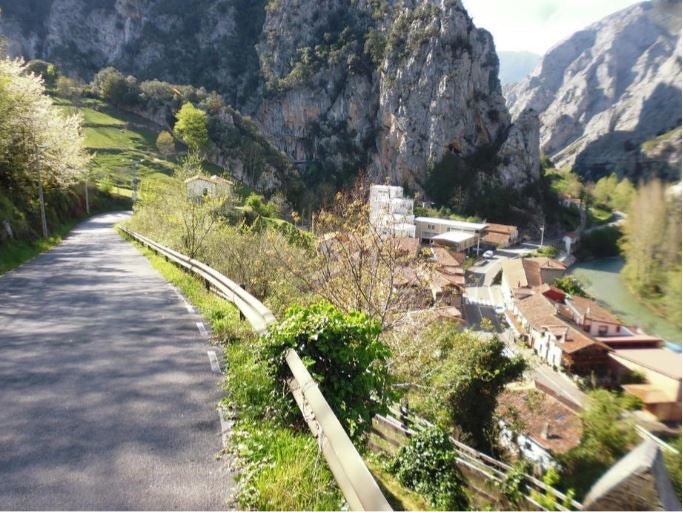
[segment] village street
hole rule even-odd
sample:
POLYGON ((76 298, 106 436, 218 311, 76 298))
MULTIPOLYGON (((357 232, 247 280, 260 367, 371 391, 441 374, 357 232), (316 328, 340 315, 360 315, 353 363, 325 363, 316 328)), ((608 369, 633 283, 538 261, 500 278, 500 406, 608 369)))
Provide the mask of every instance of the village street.
POLYGON ((524 244, 515 248, 496 251, 493 258, 484 261, 481 265, 473 266, 467 276, 467 280, 470 285, 466 287, 463 299, 463 314, 468 328, 480 331, 482 318, 487 318, 493 326, 494 330, 505 342, 509 350, 510 355, 519 353, 523 355, 529 364, 528 378, 545 386, 561 397, 583 408, 586 396, 566 374, 554 370, 538 358, 531 349, 516 342, 516 335, 506 319, 505 314, 499 311, 505 306, 501 285, 492 284, 501 267, 503 261, 521 256, 534 250, 538 247, 530 244, 524 244))

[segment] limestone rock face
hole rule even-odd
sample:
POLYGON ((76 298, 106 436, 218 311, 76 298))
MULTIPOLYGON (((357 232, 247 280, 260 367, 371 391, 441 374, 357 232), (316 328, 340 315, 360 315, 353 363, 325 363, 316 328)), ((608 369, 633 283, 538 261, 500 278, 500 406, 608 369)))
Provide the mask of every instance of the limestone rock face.
POLYGON ((638 165, 637 147, 644 141, 681 125, 681 0, 654 0, 626 8, 576 33, 550 50, 530 76, 506 90, 508 104, 513 115, 531 107, 539 112, 541 123, 541 148, 558 166, 573 165, 581 173, 593 178, 614 170, 637 177, 643 170, 638 165))
POLYGON ((340 188, 363 170, 376 179, 390 178, 393 183, 423 190, 429 169, 448 153, 466 159, 483 153, 494 168, 486 170, 488 183, 507 188, 521 188, 538 178, 538 126, 531 113, 524 113, 514 125, 506 107, 498 77, 499 65, 491 34, 473 25, 460 0, 270 0, 5 0, 0 30, 8 39, 10 54, 51 61, 88 80, 100 68, 111 65, 140 79, 157 79, 217 89, 231 106, 250 116, 267 139, 292 160, 306 183, 340 188))

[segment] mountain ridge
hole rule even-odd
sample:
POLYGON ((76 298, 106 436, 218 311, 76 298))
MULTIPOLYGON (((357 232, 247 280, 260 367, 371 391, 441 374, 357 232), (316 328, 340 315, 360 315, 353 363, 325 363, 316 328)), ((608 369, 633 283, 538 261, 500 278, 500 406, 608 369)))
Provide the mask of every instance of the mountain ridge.
POLYGON ((680 179, 680 170, 647 164, 647 156, 638 151, 642 143, 681 125, 681 2, 677 0, 656 0, 637 4, 617 12, 577 32, 548 51, 532 74, 522 81, 506 90, 508 106, 513 114, 532 107, 539 112, 541 123, 541 148, 558 166, 573 165, 579 173, 594 179, 614 171, 635 178, 655 174, 671 179, 680 179))
MULTIPOLYGON (((490 33, 476 27, 459 0, 360 0, 352 4, 338 0, 278 0, 251 2, 244 0, 194 0, 190 9, 184 2, 152 0, 51 0, 29 16, 31 23, 15 18, 23 3, 18 0, 8 0, 0 30, 9 40, 10 54, 49 60, 86 79, 97 69, 111 64, 141 79, 157 79, 219 89, 230 105, 251 116, 266 137, 289 156, 309 185, 337 190, 354 177, 359 169, 378 179, 389 178, 392 182, 429 193, 429 171, 448 154, 460 162, 451 172, 460 172, 486 152, 490 158, 473 172, 472 183, 488 182, 502 188, 521 189, 539 179, 538 128, 533 112, 525 112, 515 124, 507 110, 498 79, 498 60, 490 33)), ((280 184, 274 181, 265 185, 275 190, 280 184)))

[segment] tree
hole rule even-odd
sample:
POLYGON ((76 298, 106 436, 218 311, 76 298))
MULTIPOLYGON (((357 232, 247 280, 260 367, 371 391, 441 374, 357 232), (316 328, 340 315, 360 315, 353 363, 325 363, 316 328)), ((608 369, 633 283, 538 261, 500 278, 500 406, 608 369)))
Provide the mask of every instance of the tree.
POLYGON ((176 115, 177 120, 174 129, 189 147, 192 151, 197 151, 207 144, 208 142, 207 116, 205 112, 195 107, 190 103, 185 103, 176 115))
POLYGON ((580 282, 577 279, 570 275, 556 278, 553 284, 558 288, 570 295, 575 296, 583 297, 587 297, 587 295, 583 289, 580 282))
POLYGON ((598 180, 593 187, 591 191, 591 195, 594 203, 599 206, 607 207, 611 206, 611 200, 618 183, 617 175, 613 173, 598 180))
MULTIPOLYGON (((85 170, 89 158, 84 150, 80 115, 65 115, 63 111, 55 107, 47 95, 41 78, 26 71, 26 64, 19 60, 0 59, 0 196, 10 197, 14 206, 13 211, 23 212, 18 218, 10 218, 10 222, 19 221, 28 226, 35 225, 38 218, 37 190, 40 182, 46 191, 48 206, 51 194, 67 198, 62 204, 72 205, 71 198, 66 193, 66 189, 77 181, 85 170)), ((57 215, 52 207, 47 209, 48 218, 57 215)))
POLYGON ((108 67, 99 71, 95 76, 92 83, 93 90, 102 98, 117 106, 129 105, 134 103, 137 99, 138 89, 136 81, 134 77, 126 77, 119 71, 112 67, 108 67))
POLYGON ((55 86, 56 87, 58 96, 64 98, 72 98, 80 96, 82 93, 83 86, 73 79, 63 75, 60 75, 57 79, 55 86))
POLYGON ((636 188, 627 178, 623 178, 618 184, 612 192, 612 196, 610 202, 610 206, 615 210, 620 211, 624 211, 628 209, 636 195, 636 188))
POLYGON ((159 133, 156 142, 156 146, 160 153, 165 156, 169 156, 175 153, 175 141, 172 136, 169 132, 164 130, 159 133))
POLYGON ((395 339, 387 341, 394 355, 390 363, 398 387, 408 390, 406 396, 412 409, 436 423, 449 428, 457 427, 466 440, 486 450, 492 447, 495 435, 494 414, 499 394, 507 384, 521 377, 526 367, 524 360, 518 357, 508 358, 504 353, 505 345, 497 336, 483 335, 467 330, 463 331, 457 322, 437 321, 428 326, 418 325, 414 331, 405 330, 395 339))
POLYGON ((465 333, 453 334, 446 361, 443 368, 432 384, 439 388, 436 392, 446 405, 451 419, 475 445, 484 449, 490 449, 495 443, 494 413, 499 395, 507 384, 521 377, 526 367, 525 361, 520 357, 509 358, 504 352, 505 344, 496 336, 474 340, 471 334, 465 333))
POLYGON ((664 184, 658 180, 653 180, 640 186, 628 212, 628 215, 623 225, 623 239, 621 245, 626 261, 622 272, 629 286, 639 295, 644 298, 656 298, 661 296, 667 287, 667 272, 680 267, 681 236, 680 200, 668 197, 664 184))
POLYGON ((386 363, 390 354, 389 349, 380 341, 381 325, 364 314, 356 311, 345 314, 330 304, 322 302, 308 307, 294 306, 287 311, 285 320, 270 329, 264 339, 274 372, 288 394, 286 380, 292 376, 283 358, 289 348, 295 349, 306 365, 335 413, 352 437, 357 437, 371 429, 373 415, 385 411, 393 396, 389 383, 389 373, 386 363))
POLYGON ((228 192, 219 190, 214 194, 196 196, 189 194, 185 180, 202 172, 201 159, 197 154, 191 154, 181 160, 172 177, 147 183, 143 182, 140 199, 136 205, 136 228, 147 233, 155 233, 159 242, 174 246, 191 258, 197 258, 203 255, 206 239, 222 224, 223 218, 224 206, 230 199, 228 192), (161 224, 162 230, 157 229, 161 224))
POLYGON ((583 431, 580 445, 563 454, 559 458, 565 469, 562 484, 566 487, 576 487, 577 494, 582 497, 599 477, 634 445, 637 439, 632 422, 624 417, 625 409, 623 399, 616 394, 604 389, 588 391, 587 405, 581 416, 583 431))
POLYGON ((403 248, 401 237, 395 233, 387 233, 381 226, 371 223, 367 198, 370 189, 360 180, 353 188, 342 193, 338 193, 329 207, 320 211, 314 218, 315 231, 318 241, 316 260, 319 272, 307 277, 312 289, 343 311, 359 310, 378 320, 385 330, 404 320, 406 311, 414 305, 413 296, 428 288, 430 265, 422 265, 413 254, 403 248))

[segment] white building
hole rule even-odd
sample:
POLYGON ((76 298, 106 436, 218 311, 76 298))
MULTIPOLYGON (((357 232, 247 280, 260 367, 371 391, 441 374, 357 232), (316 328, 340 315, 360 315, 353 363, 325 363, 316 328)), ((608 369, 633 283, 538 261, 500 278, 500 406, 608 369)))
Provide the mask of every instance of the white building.
POLYGON ((226 196, 230 194, 233 184, 230 180, 214 175, 210 177, 196 175, 186 180, 185 181, 188 197, 193 198, 208 195, 215 197, 216 196, 226 196))
POLYGON ((371 224, 379 228, 383 234, 390 236, 409 237, 414 239, 415 233, 414 200, 412 199, 403 197, 403 188, 399 186, 377 185, 371 185, 370 190, 369 204, 370 206, 370 220, 371 224))
POLYGON ((427 217, 415 217, 416 235, 423 243, 429 243, 436 242, 445 245, 450 245, 460 252, 476 246, 478 249, 482 235, 488 224, 427 217))

